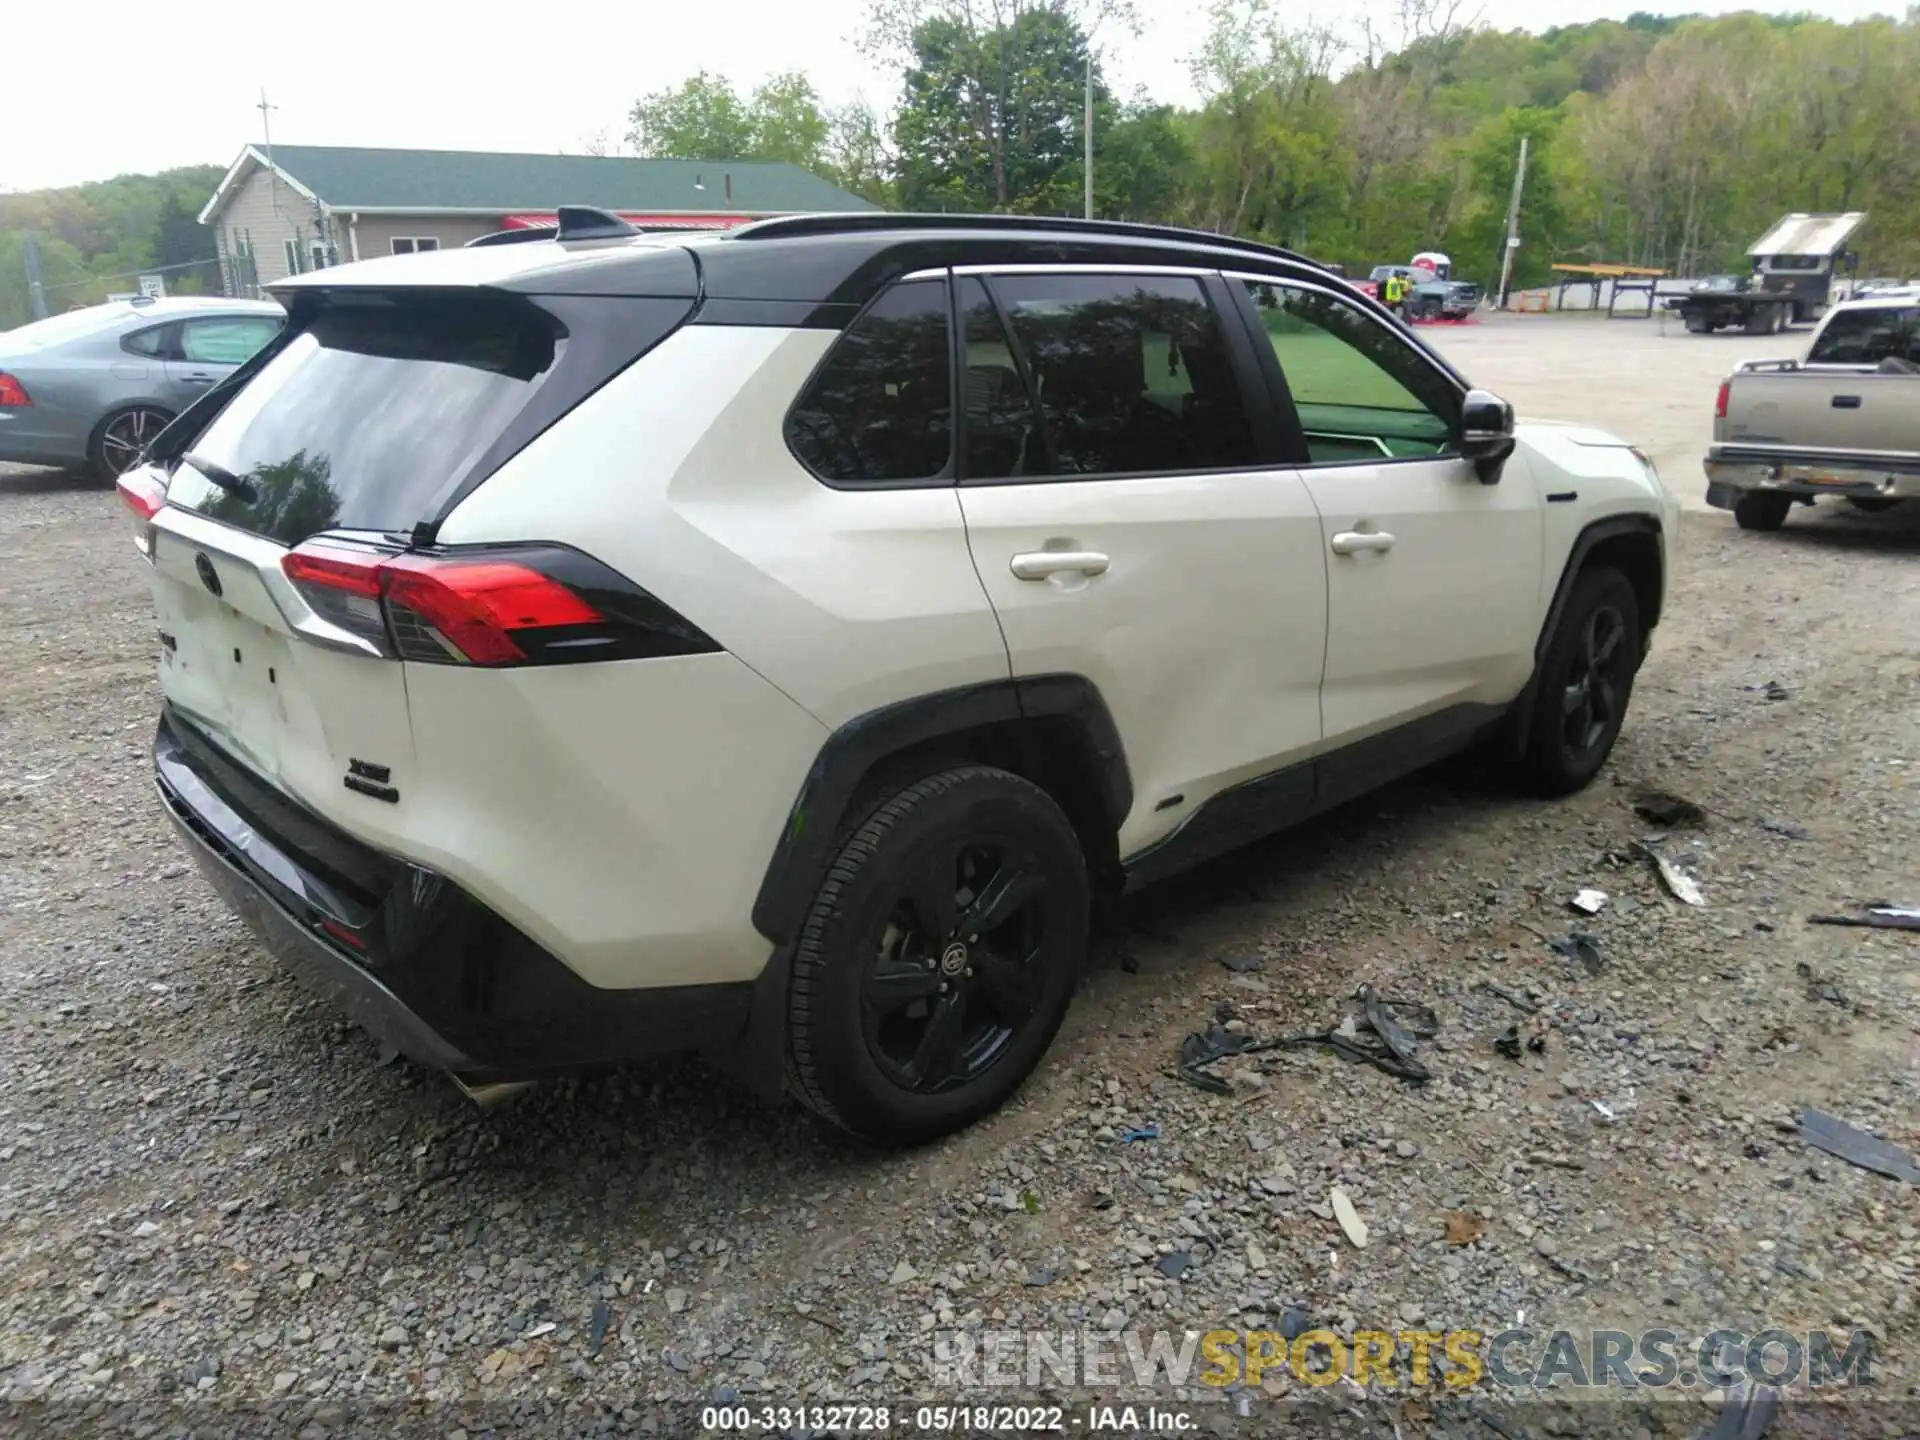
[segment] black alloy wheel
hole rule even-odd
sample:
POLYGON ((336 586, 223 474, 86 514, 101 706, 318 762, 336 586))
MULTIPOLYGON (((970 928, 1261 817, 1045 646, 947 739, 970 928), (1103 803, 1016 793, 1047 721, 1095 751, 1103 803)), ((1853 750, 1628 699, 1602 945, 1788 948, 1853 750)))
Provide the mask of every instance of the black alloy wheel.
POLYGON ((788 986, 789 1079, 795 1096, 828 1121, 866 1140, 891 1145, 919 1143, 963 1127, 990 1112, 1015 1091, 1041 1058, 1064 1017, 1087 944, 1091 890, 1088 869, 1074 827, 1050 795, 1024 778, 991 767, 962 764, 888 790, 869 803, 841 843, 794 943, 788 986))
POLYGON ((1530 790, 1553 797, 1573 793, 1588 784, 1606 761, 1624 721, 1644 648, 1638 598, 1632 583, 1617 569, 1603 566, 1586 570, 1575 582, 1543 655, 1526 724, 1526 746, 1519 769, 1530 790))
POLYGON ((1629 663, 1626 620, 1617 607, 1603 604, 1591 610, 1584 626, 1574 667, 1561 691, 1562 741, 1570 761, 1581 761, 1616 729, 1621 718, 1629 663))
POLYGON ((1045 879, 1034 860, 992 836, 982 835, 933 846, 921 859, 881 937, 863 982, 863 1032, 870 1055, 882 1072, 907 1091, 930 1094, 964 1085, 982 1075, 1003 1056, 1018 1030, 1032 1020, 1041 995, 1046 937, 1045 879))

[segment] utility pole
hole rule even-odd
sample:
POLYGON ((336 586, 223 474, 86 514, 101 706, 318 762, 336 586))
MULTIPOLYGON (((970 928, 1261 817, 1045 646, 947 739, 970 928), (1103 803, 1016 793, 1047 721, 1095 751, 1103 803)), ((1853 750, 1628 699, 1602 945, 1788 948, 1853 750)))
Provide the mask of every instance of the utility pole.
POLYGON ((1092 50, 1088 47, 1085 72, 1085 97, 1083 131, 1084 147, 1084 218, 1090 221, 1094 217, 1093 182, 1094 155, 1093 140, 1093 121, 1092 50))
POLYGON ((265 153, 269 166, 272 167, 272 146, 270 124, 270 112, 278 107, 269 103, 266 88, 262 87, 260 93, 261 98, 256 108, 261 111, 263 118, 263 136, 265 153))
POLYGON ((36 233, 28 230, 24 236, 24 262, 28 288, 30 309, 33 319, 39 320, 49 317, 36 233))
POLYGON ((1514 253, 1519 246, 1518 223, 1528 155, 1528 137, 1522 135, 1519 154, 1508 214, 1500 270, 1500 277, 1497 295, 1497 308, 1508 308, 1509 288, 1514 253))

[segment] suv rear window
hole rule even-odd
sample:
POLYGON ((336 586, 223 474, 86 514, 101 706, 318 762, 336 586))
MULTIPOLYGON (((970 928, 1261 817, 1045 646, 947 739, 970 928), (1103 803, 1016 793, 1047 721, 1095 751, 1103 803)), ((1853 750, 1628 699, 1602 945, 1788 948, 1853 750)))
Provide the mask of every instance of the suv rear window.
POLYGON ((424 518, 435 497, 501 435, 552 369, 560 341, 554 321, 530 305, 469 295, 335 301, 322 311, 242 389, 191 447, 193 453, 253 482, 251 499, 210 486, 196 508, 216 519, 290 545, 330 528, 407 531, 424 518))

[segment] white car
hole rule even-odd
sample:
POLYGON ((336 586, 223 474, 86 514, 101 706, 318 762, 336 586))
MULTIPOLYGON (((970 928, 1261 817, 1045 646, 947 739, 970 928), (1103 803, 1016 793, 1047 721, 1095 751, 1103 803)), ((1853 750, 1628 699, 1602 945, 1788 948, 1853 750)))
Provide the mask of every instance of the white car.
POLYGON ((1642 454, 1596 430, 1515 422, 1371 300, 1300 256, 1215 235, 1124 224, 898 215, 789 217, 714 236, 640 236, 599 212, 566 210, 556 236, 338 267, 285 282, 286 332, 191 412, 122 487, 153 574, 165 705, 155 749, 160 796, 207 874, 279 954, 400 1050, 475 1087, 691 1048, 877 1142, 914 1143, 964 1125, 1001 1104, 1045 1052, 1074 990, 1095 898, 1158 879, 1483 741, 1548 794, 1583 787, 1607 758, 1664 601, 1677 507, 1642 454))

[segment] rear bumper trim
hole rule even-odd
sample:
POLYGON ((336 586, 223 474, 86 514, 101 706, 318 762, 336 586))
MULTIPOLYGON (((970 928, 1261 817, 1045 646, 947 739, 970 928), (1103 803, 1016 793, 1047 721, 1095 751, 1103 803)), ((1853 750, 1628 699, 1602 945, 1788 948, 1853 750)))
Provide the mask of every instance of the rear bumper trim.
POLYGON ((155 782, 173 826, 186 841, 199 868, 230 908, 246 922, 268 949, 306 985, 329 1000, 378 1040, 421 1064, 442 1070, 463 1071, 475 1068, 475 1061, 450 1044, 383 984, 304 927, 239 868, 165 780, 155 782))
POLYGON ((515 1080, 702 1049, 722 1054, 746 1038, 756 982, 622 989, 595 987, 446 877, 373 850, 241 768, 187 720, 164 711, 155 741, 155 779, 161 801, 209 880, 272 953, 379 1039, 423 1065, 458 1072, 470 1083, 515 1080))

